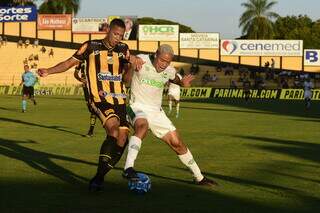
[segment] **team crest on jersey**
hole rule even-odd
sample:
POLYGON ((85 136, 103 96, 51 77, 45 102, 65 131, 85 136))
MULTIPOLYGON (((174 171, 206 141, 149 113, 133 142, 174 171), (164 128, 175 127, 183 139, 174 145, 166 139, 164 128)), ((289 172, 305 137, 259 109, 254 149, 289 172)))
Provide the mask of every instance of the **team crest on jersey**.
POLYGON ((107 63, 109 64, 113 64, 114 62, 112 56, 107 56, 107 63))

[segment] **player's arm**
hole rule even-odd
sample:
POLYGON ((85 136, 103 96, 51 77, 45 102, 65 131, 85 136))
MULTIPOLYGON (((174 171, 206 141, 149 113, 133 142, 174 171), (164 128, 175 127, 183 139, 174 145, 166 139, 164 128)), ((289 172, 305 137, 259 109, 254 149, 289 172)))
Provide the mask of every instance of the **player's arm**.
POLYGON ((62 62, 61 62, 54 66, 50 68, 42 68, 38 69, 38 72, 39 76, 44 77, 52 74, 61 73, 66 71, 72 67, 76 65, 79 65, 80 62, 83 61, 86 56, 87 56, 88 42, 86 42, 81 45, 81 46, 76 52, 73 56, 66 60, 62 62))
POLYGON ((183 87, 189 87, 191 86, 191 82, 195 79, 194 75, 189 74, 184 76, 182 79, 176 74, 174 79, 169 81, 175 84, 177 84, 183 87))
POLYGON ((50 68, 39 68, 37 72, 38 72, 39 76, 44 77, 45 77, 52 74, 61 73, 66 71, 72 67, 79 64, 79 60, 78 60, 73 57, 72 57, 68 59, 62 62, 61 62, 54 66, 50 68))
POLYGON ((76 66, 74 73, 74 75, 75 79, 81 82, 81 77, 80 79, 79 73, 80 69, 77 67, 76 66))

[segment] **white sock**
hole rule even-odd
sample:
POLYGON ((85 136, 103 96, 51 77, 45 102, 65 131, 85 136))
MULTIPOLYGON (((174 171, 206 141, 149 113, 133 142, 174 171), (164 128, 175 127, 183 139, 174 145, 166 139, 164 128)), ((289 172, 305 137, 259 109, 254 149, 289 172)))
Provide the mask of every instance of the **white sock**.
POLYGON ((141 139, 135 136, 131 136, 129 141, 128 150, 126 161, 124 169, 126 169, 134 166, 134 162, 136 159, 140 149, 141 145, 141 139))
POLYGON ((172 108, 172 102, 173 101, 169 100, 169 112, 171 112, 172 108))
POLYGON ((196 181, 201 181, 204 177, 201 172, 191 153, 188 148, 187 153, 186 153, 182 155, 178 155, 179 158, 184 165, 186 165, 193 174, 194 177, 196 181))
POLYGON ((177 103, 176 106, 176 113, 179 114, 180 103, 177 103))

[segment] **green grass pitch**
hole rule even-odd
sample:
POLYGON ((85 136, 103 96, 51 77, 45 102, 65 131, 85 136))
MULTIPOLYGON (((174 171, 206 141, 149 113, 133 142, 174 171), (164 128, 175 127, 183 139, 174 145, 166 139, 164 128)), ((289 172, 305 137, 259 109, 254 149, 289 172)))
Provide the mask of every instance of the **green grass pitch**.
POLYGON ((194 185, 190 173, 180 162, 174 152, 166 145, 150 134, 143 143, 141 151, 136 163, 136 169, 147 173, 152 181, 152 190, 144 196, 129 193, 126 180, 121 177, 124 155, 116 168, 107 175, 105 181, 105 190, 100 193, 89 193, 87 189, 89 179, 94 175, 97 165, 98 152, 105 135, 100 123, 97 123, 95 134, 91 139, 80 136, 86 132, 89 124, 89 115, 82 97, 38 97, 38 106, 33 106, 29 100, 26 114, 20 112, 21 99, 17 96, 0 96, 0 212, 163 212, 316 212, 320 212, 320 102, 314 102, 310 110, 306 111, 303 102, 249 100, 248 104, 240 99, 212 100, 208 103, 202 102, 181 102, 181 118, 171 117, 198 164, 206 176, 215 180, 220 184, 218 188, 207 188, 194 185))

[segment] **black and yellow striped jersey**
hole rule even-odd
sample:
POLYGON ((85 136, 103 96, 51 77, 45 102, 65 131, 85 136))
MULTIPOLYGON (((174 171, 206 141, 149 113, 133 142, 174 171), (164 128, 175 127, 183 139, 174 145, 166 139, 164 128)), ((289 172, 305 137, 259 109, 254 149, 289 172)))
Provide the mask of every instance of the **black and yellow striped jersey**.
POLYGON ((107 45, 104 40, 93 40, 83 43, 81 46, 73 56, 73 57, 81 62, 86 62, 85 77, 86 75, 87 84, 91 97, 94 102, 107 102, 111 104, 125 104, 126 94, 125 86, 122 80, 122 76, 125 64, 129 62, 124 58, 129 48, 126 44, 121 42, 112 48, 107 45))

